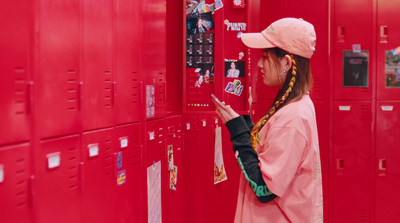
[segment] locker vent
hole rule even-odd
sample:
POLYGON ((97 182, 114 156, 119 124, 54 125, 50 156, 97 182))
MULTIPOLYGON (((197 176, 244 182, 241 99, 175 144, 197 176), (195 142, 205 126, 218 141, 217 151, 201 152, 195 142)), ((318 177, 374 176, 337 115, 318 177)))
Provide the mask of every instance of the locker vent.
POLYGON ((317 76, 313 76, 313 85, 312 90, 315 95, 320 95, 320 97, 323 93, 324 91, 323 86, 322 82, 323 84, 322 77, 320 76, 315 75, 317 76))
POLYGON ((361 120, 366 121, 370 121, 372 117, 371 118, 372 114, 371 116, 371 111, 368 105, 361 105, 361 111, 360 116, 361 120))
POLYGON ((26 208, 27 204, 27 176, 28 174, 26 168, 27 168, 27 164, 25 159, 21 158, 22 159, 17 159, 15 162, 15 172, 16 182, 15 186, 16 190, 16 200, 15 198, 17 208, 26 208))
POLYGON ((132 84, 132 103, 135 104, 139 103, 139 96, 140 92, 139 87, 139 82, 137 76, 139 75, 135 72, 131 72, 133 73, 132 84))
POLYGON ((67 73, 68 73, 67 84, 67 100, 68 110, 70 111, 74 111, 78 109, 78 99, 79 93, 77 89, 78 84, 77 83, 77 79, 76 75, 77 75, 75 70, 68 70, 67 73))
POLYGON ((76 147, 72 147, 67 150, 67 156, 68 176, 68 189, 72 190, 76 190, 77 189, 78 181, 78 176, 77 178, 78 170, 78 162, 79 164, 78 153, 76 147))
POLYGON ((108 139, 104 141, 105 143, 104 147, 105 149, 104 153, 105 155, 104 159, 105 167, 105 176, 107 176, 111 177, 112 175, 113 166, 112 151, 112 145, 111 140, 108 139))
POLYGON ((360 223, 369 222, 369 219, 368 210, 365 209, 361 209, 360 212, 360 223))
POLYGON ((27 98, 26 87, 26 82, 25 78, 26 74, 24 68, 15 68, 14 70, 15 75, 14 86, 15 99, 14 104, 14 110, 16 115, 22 115, 26 113, 26 102, 27 98))
POLYGON ((139 165, 140 161, 140 159, 139 140, 138 142, 139 137, 137 133, 135 133, 137 132, 133 133, 132 139, 133 147, 133 164, 134 166, 139 165))
POLYGON ((105 71, 104 74, 105 74, 105 78, 104 83, 105 83, 104 88, 105 92, 104 99, 104 103, 105 107, 106 107, 110 108, 112 104, 112 96, 113 92, 112 89, 111 72, 109 71, 105 71))

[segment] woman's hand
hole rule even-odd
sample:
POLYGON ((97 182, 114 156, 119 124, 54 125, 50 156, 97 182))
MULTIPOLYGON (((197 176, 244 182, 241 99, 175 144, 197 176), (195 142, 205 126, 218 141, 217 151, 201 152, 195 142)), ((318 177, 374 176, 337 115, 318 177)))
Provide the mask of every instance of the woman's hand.
MULTIPOLYGON (((229 121, 235 118, 239 117, 239 113, 238 115, 229 105, 223 106, 219 105, 213 98, 212 100, 216 106, 216 111, 217 115, 221 118, 223 124, 224 124, 229 121)), ((225 105, 225 104, 223 101, 222 103, 225 105)))

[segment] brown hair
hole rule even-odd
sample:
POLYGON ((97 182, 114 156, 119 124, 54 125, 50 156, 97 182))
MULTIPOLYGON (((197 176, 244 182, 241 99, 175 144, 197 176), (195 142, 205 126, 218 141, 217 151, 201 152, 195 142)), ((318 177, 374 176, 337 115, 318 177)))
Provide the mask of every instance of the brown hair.
POLYGON ((269 59, 272 59, 275 65, 278 66, 280 60, 286 55, 290 55, 292 62, 292 66, 289 70, 285 81, 282 87, 279 91, 266 115, 261 118, 254 126, 251 132, 252 146, 256 151, 256 142, 261 143, 258 137, 258 134, 261 129, 267 122, 277 111, 288 103, 299 100, 306 93, 311 90, 312 84, 312 78, 309 59, 295 55, 292 55, 285 51, 279 48, 272 48, 270 49, 265 49, 269 59))

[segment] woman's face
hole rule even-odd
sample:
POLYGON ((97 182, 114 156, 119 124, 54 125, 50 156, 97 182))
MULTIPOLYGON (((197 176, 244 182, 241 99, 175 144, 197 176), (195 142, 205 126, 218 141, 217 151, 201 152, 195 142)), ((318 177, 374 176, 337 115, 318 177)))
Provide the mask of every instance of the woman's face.
POLYGON ((231 69, 235 69, 236 67, 234 62, 231 62, 231 67, 230 65, 231 69))
POLYGON ((271 57, 275 55, 271 55, 272 53, 266 51, 262 51, 262 54, 257 64, 260 69, 261 67, 262 78, 265 85, 270 86, 282 86, 282 83, 280 83, 279 78, 279 73, 282 72, 278 70, 278 66, 279 67, 271 57))

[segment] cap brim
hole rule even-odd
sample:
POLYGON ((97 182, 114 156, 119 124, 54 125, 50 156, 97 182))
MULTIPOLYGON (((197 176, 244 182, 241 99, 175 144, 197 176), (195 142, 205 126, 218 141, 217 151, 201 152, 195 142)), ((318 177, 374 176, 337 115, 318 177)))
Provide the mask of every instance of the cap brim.
POLYGON ((262 34, 263 33, 242 33, 241 35, 241 39, 242 41, 247 47, 261 49, 268 48, 272 48, 276 46, 273 44, 265 38, 262 34))

